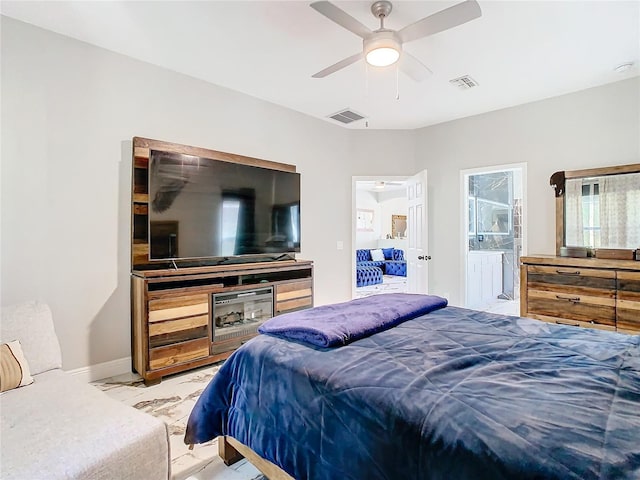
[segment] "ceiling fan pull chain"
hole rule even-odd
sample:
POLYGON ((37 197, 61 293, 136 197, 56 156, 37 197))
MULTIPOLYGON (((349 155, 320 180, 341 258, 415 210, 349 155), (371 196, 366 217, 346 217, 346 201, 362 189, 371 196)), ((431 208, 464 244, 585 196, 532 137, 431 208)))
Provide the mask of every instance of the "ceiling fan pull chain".
POLYGON ((396 68, 395 66, 396 74, 396 100, 399 100, 400 97, 399 92, 399 68, 398 63, 400 62, 396 62, 396 68))

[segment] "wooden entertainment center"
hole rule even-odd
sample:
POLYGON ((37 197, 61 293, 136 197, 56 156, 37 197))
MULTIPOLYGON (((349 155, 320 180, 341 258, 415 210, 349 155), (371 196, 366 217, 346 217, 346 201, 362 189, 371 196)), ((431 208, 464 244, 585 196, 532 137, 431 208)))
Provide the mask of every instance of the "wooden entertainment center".
POLYGON ((294 166, 205 149, 134 137, 133 146, 131 259, 132 263, 132 348, 133 366, 148 385, 160 382, 162 377, 220 361, 226 358, 237 348, 256 335, 258 326, 272 316, 313 306, 313 265, 312 261, 294 260, 291 255, 278 255, 274 261, 269 255, 242 256, 220 259, 199 259, 154 261, 150 259, 149 226, 149 162, 152 149, 291 172, 295 172, 294 166))

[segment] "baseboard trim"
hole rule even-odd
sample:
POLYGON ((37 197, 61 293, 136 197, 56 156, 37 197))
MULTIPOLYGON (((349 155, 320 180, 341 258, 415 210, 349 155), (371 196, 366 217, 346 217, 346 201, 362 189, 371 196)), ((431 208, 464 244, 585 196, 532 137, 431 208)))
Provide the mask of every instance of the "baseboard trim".
POLYGON ((67 370, 66 372, 88 383, 102 379, 131 372, 132 361, 131 357, 125 357, 111 361, 79 368, 71 370, 67 370))

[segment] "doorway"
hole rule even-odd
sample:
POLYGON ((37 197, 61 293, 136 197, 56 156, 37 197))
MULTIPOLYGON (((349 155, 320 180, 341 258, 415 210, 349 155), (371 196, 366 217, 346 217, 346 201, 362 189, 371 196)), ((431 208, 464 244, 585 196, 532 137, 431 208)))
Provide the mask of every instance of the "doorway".
POLYGON ((379 293, 404 292, 428 294, 428 261, 432 257, 428 255, 427 188, 427 171, 423 170, 410 177, 352 177, 352 217, 353 221, 352 236, 352 299, 379 293), (375 249, 378 259, 374 260, 371 255, 375 249), (362 291, 363 286, 368 288, 362 291))
POLYGON ((368 177, 353 177, 353 210, 354 226, 352 236, 353 253, 352 284, 352 298, 360 298, 380 293, 395 293, 407 291, 407 277, 401 265, 397 265, 398 269, 386 271, 383 263, 374 267, 382 271, 359 272, 368 274, 366 280, 358 277, 357 268, 359 262, 371 260, 371 251, 381 249, 389 258, 385 260, 394 261, 392 250, 400 250, 404 256, 408 246, 408 230, 407 219, 408 211, 407 188, 407 177, 389 176, 368 177))
POLYGON ((461 276, 466 308, 512 315, 519 315, 520 276, 519 271, 520 257, 526 253, 526 164, 512 164, 508 165, 465 170, 461 171, 461 185, 464 226, 462 239, 463 271, 461 276))

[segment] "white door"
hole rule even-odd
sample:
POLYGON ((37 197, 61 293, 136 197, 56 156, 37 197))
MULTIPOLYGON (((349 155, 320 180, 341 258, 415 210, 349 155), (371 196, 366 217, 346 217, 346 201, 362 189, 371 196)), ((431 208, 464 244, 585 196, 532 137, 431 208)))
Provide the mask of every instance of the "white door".
POLYGON ((407 270, 407 292, 428 294, 428 261, 430 257, 428 253, 427 203, 427 171, 423 170, 407 180, 408 210, 408 246, 406 254, 407 270))

